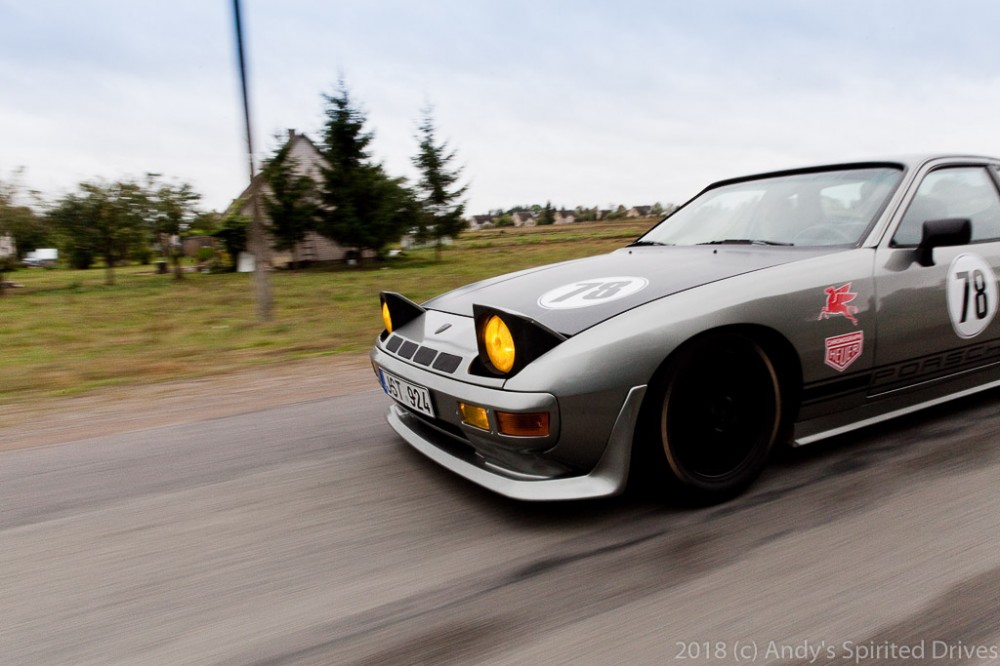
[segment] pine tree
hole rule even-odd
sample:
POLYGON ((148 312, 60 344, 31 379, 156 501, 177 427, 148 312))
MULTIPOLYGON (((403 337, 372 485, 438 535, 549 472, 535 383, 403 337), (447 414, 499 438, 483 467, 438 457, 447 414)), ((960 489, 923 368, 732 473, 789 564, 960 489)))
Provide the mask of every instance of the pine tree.
POLYGON ((274 239, 274 247, 279 250, 290 250, 292 254, 292 267, 298 267, 297 245, 304 240, 308 232, 315 228, 318 208, 314 199, 317 184, 308 175, 300 172, 298 164, 291 156, 293 138, 278 149, 275 153, 265 164, 262 173, 270 191, 262 197, 263 208, 270 222, 269 230, 274 239))
POLYGON ((436 257, 440 260, 440 251, 445 238, 454 238, 466 227, 463 218, 465 204, 461 200, 467 189, 467 185, 457 186, 462 169, 449 167, 455 157, 455 151, 449 152, 447 142, 437 142, 431 107, 423 109, 423 117, 418 129, 419 151, 412 161, 421 174, 416 190, 420 213, 418 228, 420 237, 435 241, 436 257))
POLYGON ((327 164, 321 170, 320 197, 323 206, 317 230, 342 245, 359 251, 372 250, 379 256, 386 245, 400 238, 405 228, 413 223, 413 198, 401 179, 390 178, 379 163, 373 162, 367 149, 374 135, 364 130, 366 119, 362 111, 353 105, 347 85, 341 79, 336 95, 325 96, 328 106, 320 151, 327 164))
POLYGON ((550 202, 547 202, 542 210, 538 223, 539 226, 555 224, 555 213, 550 202))

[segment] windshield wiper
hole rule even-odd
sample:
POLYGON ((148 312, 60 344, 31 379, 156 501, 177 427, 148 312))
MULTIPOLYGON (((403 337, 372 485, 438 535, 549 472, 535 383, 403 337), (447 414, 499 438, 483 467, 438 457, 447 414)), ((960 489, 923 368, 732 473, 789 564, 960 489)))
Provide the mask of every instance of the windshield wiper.
POLYGON ((754 239, 723 239, 700 243, 698 245, 721 245, 726 244, 749 245, 782 246, 793 246, 793 243, 780 242, 754 239))
POLYGON ((667 246, 671 245, 671 244, 654 241, 641 240, 637 240, 626 246, 629 247, 652 246, 667 246))

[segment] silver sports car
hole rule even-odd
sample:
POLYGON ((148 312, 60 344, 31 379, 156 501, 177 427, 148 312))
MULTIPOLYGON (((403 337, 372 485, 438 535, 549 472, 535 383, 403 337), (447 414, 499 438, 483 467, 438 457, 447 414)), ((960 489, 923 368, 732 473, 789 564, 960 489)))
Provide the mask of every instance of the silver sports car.
POLYGON ((385 328, 370 355, 380 382, 392 400, 387 421, 407 442, 443 466, 498 493, 527 501, 610 496, 624 489, 631 467, 664 489, 689 500, 716 501, 739 493, 759 475, 775 445, 802 445, 1000 384, 1000 323, 996 321, 1000 259, 1000 159, 934 155, 828 165, 737 178, 714 183, 630 245, 609 254, 530 269, 482 281, 417 304, 394 292, 380 295, 385 328))

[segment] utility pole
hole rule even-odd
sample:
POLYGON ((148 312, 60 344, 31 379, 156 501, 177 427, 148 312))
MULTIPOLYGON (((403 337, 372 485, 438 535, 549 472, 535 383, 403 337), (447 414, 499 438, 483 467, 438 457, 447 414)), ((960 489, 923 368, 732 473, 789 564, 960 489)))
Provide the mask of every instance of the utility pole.
POLYGON ((233 6, 238 57, 241 82, 247 145, 250 182, 250 193, 252 208, 252 217, 250 229, 250 241, 251 251, 254 256, 254 277, 258 322, 265 322, 271 320, 272 304, 272 294, 268 276, 266 272, 264 259, 266 255, 267 243, 260 215, 259 188, 255 180, 256 172, 254 158, 249 101, 242 32, 240 0, 233 0, 233 6))

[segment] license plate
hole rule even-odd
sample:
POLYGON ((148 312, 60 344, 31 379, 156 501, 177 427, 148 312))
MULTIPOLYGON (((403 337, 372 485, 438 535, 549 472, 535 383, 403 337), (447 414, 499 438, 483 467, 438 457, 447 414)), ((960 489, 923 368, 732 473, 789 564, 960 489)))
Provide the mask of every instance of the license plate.
POLYGON ((409 408, 431 417, 436 416, 431 403, 429 390, 424 387, 410 383, 380 369, 382 385, 387 395, 409 408))

